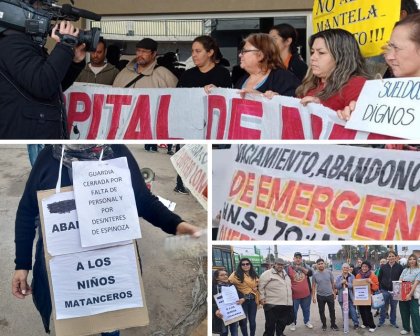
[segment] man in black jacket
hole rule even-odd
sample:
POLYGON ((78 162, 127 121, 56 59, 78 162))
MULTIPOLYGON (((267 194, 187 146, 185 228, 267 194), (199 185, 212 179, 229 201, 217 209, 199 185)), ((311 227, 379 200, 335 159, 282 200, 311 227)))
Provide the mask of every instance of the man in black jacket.
POLYGON ((391 325, 397 328, 396 319, 396 309, 398 304, 398 300, 393 300, 392 295, 392 281, 398 281, 403 270, 402 266, 396 262, 397 258, 397 254, 393 251, 389 251, 387 257, 388 262, 381 266, 378 278, 379 282, 379 287, 383 295, 385 301, 385 305, 381 308, 379 322, 378 327, 381 327, 385 322, 385 317, 388 310, 388 304, 391 308, 390 313, 390 321, 391 325))
POLYGON ((57 32, 63 36, 77 36, 79 32, 69 21, 63 21, 52 29, 51 37, 58 43, 48 57, 43 47, 34 41, 30 35, 9 29, 0 34, 0 139, 63 139, 68 138, 65 112, 62 91, 70 86, 83 68, 85 55, 85 44, 75 47, 62 41, 57 32))

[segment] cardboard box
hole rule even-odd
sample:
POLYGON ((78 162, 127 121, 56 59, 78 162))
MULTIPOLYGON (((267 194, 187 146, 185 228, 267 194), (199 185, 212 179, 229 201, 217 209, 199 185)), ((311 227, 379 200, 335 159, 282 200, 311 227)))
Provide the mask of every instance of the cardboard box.
POLYGON ((354 303, 353 301, 354 305, 366 306, 370 306, 371 304, 371 288, 369 282, 365 279, 355 279, 356 280, 353 280, 354 303))
MULTIPOLYGON (((40 211, 41 226, 43 231, 44 249, 51 294, 53 309, 53 319, 55 327, 56 336, 79 336, 90 335, 102 332, 111 331, 115 330, 148 325, 149 321, 148 313, 138 259, 136 257, 136 268, 139 279, 140 289, 143 305, 143 307, 131 308, 114 311, 109 311, 95 315, 64 319, 57 320, 55 306, 54 293, 51 278, 50 261, 52 257, 48 252, 45 232, 44 217, 42 211, 42 200, 54 194, 56 189, 43 191, 38 191, 38 203, 40 211)), ((72 191, 71 187, 61 188, 61 192, 68 191, 72 191)), ((134 250, 134 244, 131 244, 131 245, 134 250)))
POLYGON ((412 284, 408 281, 393 281, 393 300, 406 301, 407 299, 407 295, 410 293, 412 284))

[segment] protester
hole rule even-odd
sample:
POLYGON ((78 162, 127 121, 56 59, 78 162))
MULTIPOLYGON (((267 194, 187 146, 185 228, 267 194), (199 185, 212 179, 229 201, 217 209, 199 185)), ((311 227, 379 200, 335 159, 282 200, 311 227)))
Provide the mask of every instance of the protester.
MULTIPOLYGON (((385 59, 395 77, 420 77, 420 13, 409 15, 404 19, 396 23, 391 35, 391 37, 385 52, 385 59)), ((349 120, 351 113, 355 110, 357 97, 337 111, 339 117, 344 120, 349 120)))
POLYGON ((28 274, 32 267, 32 252, 36 229, 35 223, 39 212, 37 197, 37 191, 56 188, 60 167, 60 160, 62 156, 62 146, 65 146, 63 161, 63 172, 61 176, 61 187, 72 186, 72 172, 71 167, 72 161, 98 160, 103 149, 103 160, 121 157, 127 157, 139 217, 143 217, 150 223, 171 234, 185 234, 198 235, 198 228, 184 221, 160 202, 156 196, 152 195, 145 183, 137 163, 128 148, 122 145, 74 145, 49 145, 40 153, 30 174, 17 210, 15 226, 15 244, 16 248, 15 271, 12 281, 12 294, 18 298, 22 299, 33 293, 33 300, 43 320, 45 331, 49 332, 50 315, 52 310, 50 293, 44 255, 42 232, 38 228, 38 241, 36 247, 35 263, 33 267, 33 277, 31 287, 27 282, 28 274))
MULTIPOLYGON (((381 266, 386 264, 387 262, 388 261, 384 258, 383 257, 380 261, 380 266, 375 270, 375 274, 379 279, 379 275, 381 267, 381 266)), ((374 317, 375 317, 379 316, 380 312, 380 309, 377 309, 374 315, 374 317)), ((386 313, 387 318, 389 318, 388 313, 388 306, 387 309, 387 315, 386 313)))
POLYGON ((358 276, 356 275, 360 272, 363 261, 361 258, 357 258, 356 262, 356 266, 354 267, 352 272, 354 276, 358 276))
POLYGON ((178 80, 169 70, 162 66, 158 66, 156 58, 158 47, 158 43, 154 40, 150 38, 144 38, 136 44, 136 57, 126 65, 126 66, 116 77, 113 84, 114 87, 135 88, 171 88, 176 87, 178 80))
MULTIPOLYGON (((212 332, 222 336, 228 336, 230 331, 231 336, 238 336, 238 322, 231 323, 227 327, 222 320, 223 316, 218 308, 213 295, 219 294, 224 286, 235 286, 230 284, 228 280, 228 274, 226 270, 217 270, 213 272, 212 295, 212 310, 213 314, 212 323, 212 332)), ((237 290, 239 299, 236 303, 242 305, 245 301, 244 297, 243 299, 243 294, 238 291, 237 290)))
POLYGON ((290 324, 293 320, 293 304, 290 278, 284 269, 285 263, 283 259, 279 258, 275 260, 274 267, 261 274, 259 283, 260 303, 263 305, 266 322, 264 336, 279 336, 283 335, 286 325, 290 324))
POLYGON ((32 36, 23 32, 8 29, 1 34, 0 43, 0 139, 68 139, 67 124, 67 117, 64 105, 62 90, 66 90, 74 81, 84 66, 85 50, 85 44, 73 46, 62 40, 63 36, 76 37, 80 31, 67 21, 62 21, 52 29, 51 36, 57 43, 49 56, 46 51, 38 42, 34 41, 32 36))
POLYGON ((365 62, 362 56, 357 42, 352 34, 345 30, 341 29, 328 29, 317 33, 311 36, 309 42, 311 53, 309 70, 302 83, 296 90, 297 96, 302 98, 301 103, 306 106, 309 103, 319 103, 336 111, 342 109, 352 101, 357 99, 368 76, 365 66, 365 62))
POLYGON ((95 51, 90 52, 90 61, 84 68, 75 81, 78 82, 93 83, 105 85, 112 85, 116 76, 118 75, 119 71, 115 66, 110 63, 106 62, 106 58, 107 48, 105 40, 101 37, 98 43, 95 51))
POLYGON ((297 42, 298 34, 295 28, 289 24, 285 23, 282 23, 271 28, 269 34, 274 40, 280 51, 280 55, 285 66, 287 70, 291 71, 301 82, 306 74, 308 67, 298 52, 297 42))
POLYGON ((410 325, 410 317, 412 322, 413 330, 415 336, 420 336, 420 317, 419 306, 420 292, 419 288, 420 280, 420 267, 417 261, 417 257, 415 254, 411 254, 408 259, 407 267, 403 271, 401 275, 399 280, 411 282, 411 289, 407 297, 406 301, 399 301, 400 312, 402 321, 403 329, 400 334, 404 335, 408 334, 411 330, 410 325))
POLYGON ((325 268, 325 263, 323 259, 319 258, 316 262, 317 270, 312 277, 312 294, 313 302, 318 304, 319 313, 322 324, 322 330, 326 332, 327 328, 325 313, 325 304, 329 305, 328 306, 329 312, 331 325, 331 329, 338 332, 338 328, 336 324, 335 313, 335 306, 334 308, 335 300, 335 284, 333 275, 331 271, 325 268))
POLYGON ((195 65, 196 66, 183 72, 179 81, 177 87, 193 88, 194 87, 205 87, 209 85, 211 87, 218 87, 231 88, 232 86, 229 70, 217 62, 217 56, 220 52, 216 40, 210 36, 203 35, 195 38, 192 44, 192 59, 195 65))
POLYGON ((296 89, 300 83, 297 77, 287 70, 281 59, 279 51, 272 38, 268 34, 258 33, 249 35, 245 40, 245 43, 239 54, 240 60, 240 66, 248 73, 238 80, 235 87, 241 90, 242 95, 249 93, 258 94, 263 93, 266 98, 271 98, 275 95, 294 96, 296 89))
POLYGON ((298 311, 300 306, 302 310, 303 315, 304 323, 307 328, 311 329, 314 327, 310 322, 311 291, 310 277, 311 277, 313 273, 310 267, 305 264, 302 259, 302 254, 299 252, 295 252, 293 262, 287 269, 287 273, 291 279, 292 291, 293 304, 294 312, 294 323, 290 326, 290 330, 294 331, 296 330, 297 318, 298 311))
POLYGON ((348 290, 348 312, 353 322, 353 327, 356 331, 359 327, 359 322, 355 306, 354 305, 353 280, 355 279, 354 275, 350 272, 350 268, 349 264, 345 263, 342 266, 342 274, 336 277, 335 283, 335 287, 338 291, 338 301, 341 307, 342 311, 343 319, 344 317, 343 302, 343 292, 346 287, 348 290))
MULTIPOLYGON (((372 267, 369 261, 363 261, 359 272, 356 276, 356 279, 365 279, 370 284, 371 292, 373 293, 377 291, 379 287, 378 279, 372 271, 372 267)), ((370 332, 374 332, 376 330, 376 326, 374 322, 373 317, 371 310, 371 305, 358 305, 363 324, 361 328, 368 327, 370 332)))
POLYGON ((256 328, 256 318, 257 308, 260 301, 260 295, 258 288, 259 279, 257 274, 255 271, 251 261, 247 258, 241 258, 235 271, 229 277, 230 283, 234 284, 239 292, 243 294, 245 301, 242 305, 247 318, 238 322, 243 336, 255 336, 256 328), (248 335, 247 320, 249 321, 250 328, 250 332, 248 335))
POLYGON ((384 298, 385 304, 380 311, 380 316, 379 320, 378 327, 384 326, 386 314, 388 310, 388 304, 390 307, 390 323, 393 327, 398 328, 396 321, 396 313, 398 302, 397 300, 393 300, 392 295, 392 281, 398 281, 403 270, 402 266, 396 262, 397 258, 397 253, 393 251, 388 251, 387 258, 388 262, 381 266, 378 278, 380 290, 384 298))

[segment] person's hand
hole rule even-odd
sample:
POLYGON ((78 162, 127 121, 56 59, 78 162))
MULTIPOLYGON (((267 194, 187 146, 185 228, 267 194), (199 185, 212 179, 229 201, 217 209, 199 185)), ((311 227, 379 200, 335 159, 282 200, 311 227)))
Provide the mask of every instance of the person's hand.
POLYGON ((313 303, 314 303, 318 302, 316 301, 316 297, 313 297, 313 301, 312 299, 313 303))
POLYGON ((320 104, 321 102, 319 98, 314 96, 304 96, 300 101, 300 102, 303 106, 307 106, 308 103, 315 103, 320 104))
POLYGON ((339 118, 343 120, 348 121, 350 118, 351 113, 355 110, 356 106, 356 101, 351 101, 348 106, 347 106, 342 110, 337 110, 337 114, 339 118))
POLYGON ((218 318, 222 319, 223 318, 223 314, 221 314, 220 310, 216 310, 215 314, 218 318))
POLYGON ((257 90, 253 89, 242 89, 237 93, 239 93, 242 99, 244 99, 247 94, 252 94, 261 96, 265 96, 262 93, 257 90))
POLYGON ((82 62, 85 58, 86 54, 86 43, 85 45, 84 43, 79 45, 74 48, 74 55, 75 53, 73 60, 74 63, 78 63, 82 62))
POLYGON ((186 222, 183 222, 179 223, 176 229, 176 235, 178 235, 187 234, 197 238, 200 237, 200 228, 186 222))
POLYGON ((266 97, 268 99, 272 99, 274 96, 279 95, 278 93, 270 90, 267 91, 263 94, 265 98, 266 97))
POLYGON ((16 297, 22 299, 26 298, 24 297, 32 294, 32 288, 28 285, 27 280, 29 270, 16 270, 13 276, 12 281, 12 294, 16 297))
POLYGON ((72 23, 64 20, 54 26, 53 30, 52 28, 51 36, 57 43, 60 42, 61 38, 57 34, 57 29, 59 34, 64 35, 68 35, 72 36, 77 37, 79 33, 79 29, 74 27, 72 23))
POLYGON ((242 298, 237 301, 235 302, 240 305, 241 305, 246 301, 245 298, 242 298))
POLYGON ((266 300, 265 299, 261 299, 260 302, 261 305, 265 305, 266 304, 266 300))
POLYGON ((209 85, 205 85, 204 88, 206 94, 210 94, 212 90, 213 89, 218 87, 213 84, 207 84, 209 85))

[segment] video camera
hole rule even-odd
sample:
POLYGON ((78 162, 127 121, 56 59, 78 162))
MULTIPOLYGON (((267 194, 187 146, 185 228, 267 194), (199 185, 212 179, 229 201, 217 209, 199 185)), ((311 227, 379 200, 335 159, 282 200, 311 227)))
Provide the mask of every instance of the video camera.
MULTIPOLYGON (((72 21, 78 21, 81 17, 99 22, 101 16, 89 11, 79 9, 68 4, 61 5, 57 4, 57 0, 0 0, 0 34, 7 29, 11 29, 23 32, 32 36, 34 41, 42 46, 45 45, 46 40, 52 29, 53 25, 51 21, 65 20, 72 21)), ((71 36, 65 36, 67 43, 77 45, 85 43, 87 51, 95 51, 100 37, 100 28, 93 28, 89 31, 80 31, 78 36, 74 38, 71 36)))

